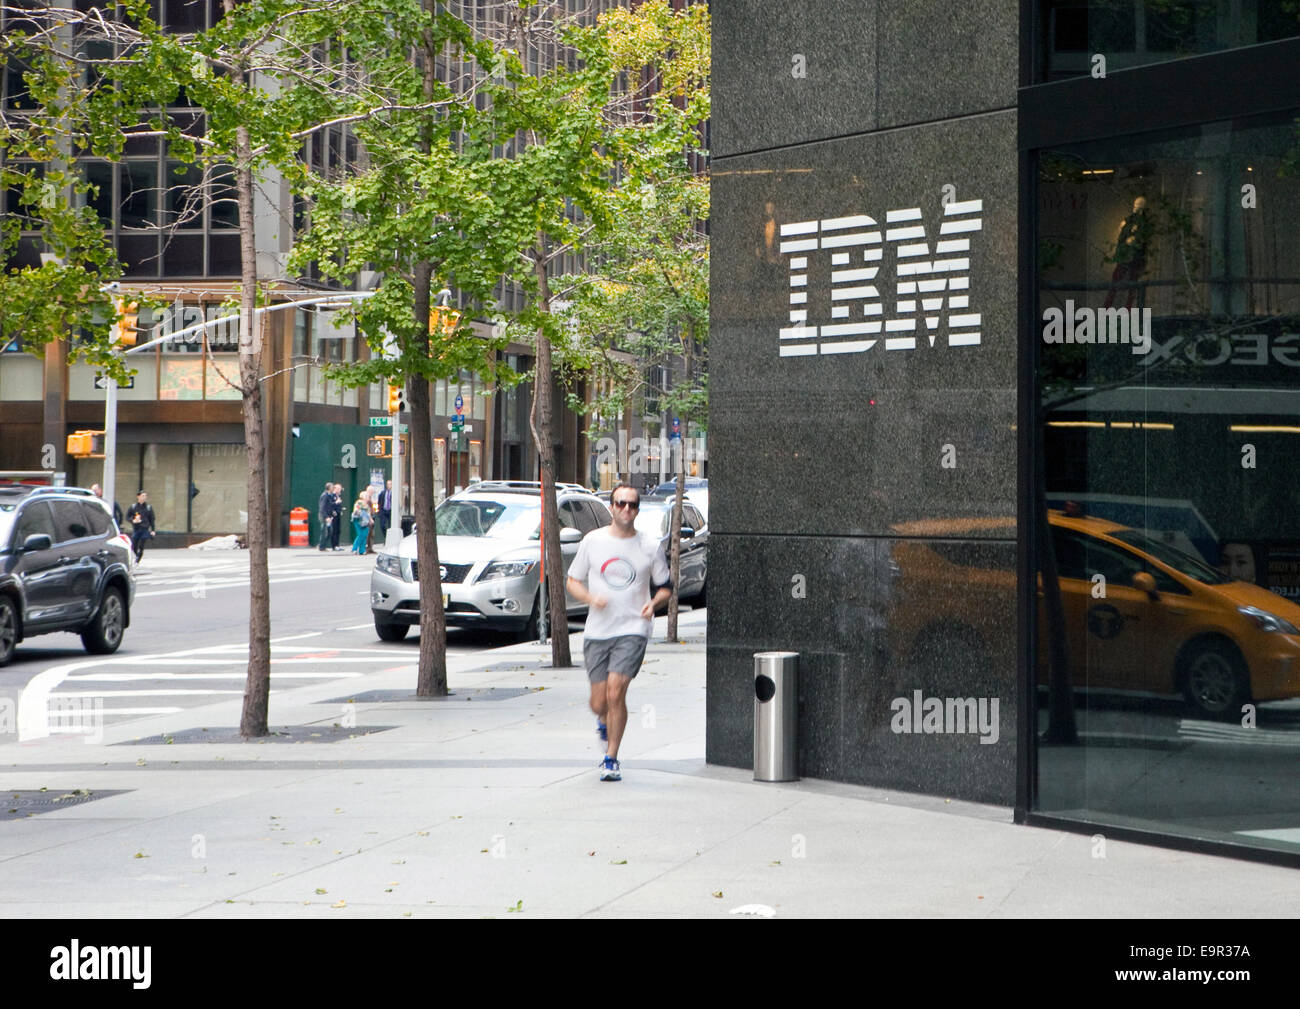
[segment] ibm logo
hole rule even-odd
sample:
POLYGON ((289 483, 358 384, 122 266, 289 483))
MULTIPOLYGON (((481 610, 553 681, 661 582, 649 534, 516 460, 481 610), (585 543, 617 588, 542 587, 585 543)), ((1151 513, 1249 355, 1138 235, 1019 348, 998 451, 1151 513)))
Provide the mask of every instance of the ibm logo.
POLYGON ((946 313, 948 347, 980 345, 981 315, 969 311, 970 237, 959 237, 982 229, 982 200, 946 202, 938 240, 932 251, 920 208, 888 210, 883 231, 873 217, 862 215, 783 224, 780 228, 780 253, 790 255, 790 326, 780 329, 780 357, 857 353, 868 351, 883 339, 885 350, 914 350, 918 333, 924 331, 932 348, 946 313), (845 321, 813 326, 808 323, 807 293, 809 256, 797 254, 831 249, 831 319, 845 321), (888 318, 876 283, 886 246, 892 246, 896 259, 896 297, 888 318))

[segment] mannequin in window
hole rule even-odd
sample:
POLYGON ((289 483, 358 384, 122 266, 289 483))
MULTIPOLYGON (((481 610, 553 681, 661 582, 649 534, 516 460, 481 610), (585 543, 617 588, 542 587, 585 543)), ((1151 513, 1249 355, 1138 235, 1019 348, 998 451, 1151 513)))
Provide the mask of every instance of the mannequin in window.
POLYGON ((1136 296, 1140 308, 1145 300, 1145 291, 1138 282, 1146 269, 1147 254, 1154 227, 1147 210, 1147 200, 1140 196, 1134 200, 1132 211, 1122 222, 1118 233, 1114 252, 1106 261, 1116 263, 1104 307, 1111 308, 1118 292, 1122 290, 1126 292, 1124 309, 1132 308, 1136 296))

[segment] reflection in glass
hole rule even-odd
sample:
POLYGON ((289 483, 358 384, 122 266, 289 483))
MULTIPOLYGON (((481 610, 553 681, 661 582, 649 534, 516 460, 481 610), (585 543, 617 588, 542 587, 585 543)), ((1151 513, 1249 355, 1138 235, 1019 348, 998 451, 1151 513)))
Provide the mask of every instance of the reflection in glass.
POLYGON ((1096 55, 1105 57, 1107 72, 1300 36, 1300 9, 1295 4, 1270 0, 1040 0, 1040 80, 1054 80, 1092 73, 1096 55))
POLYGON ((1300 136, 1294 116, 1251 124, 1224 123, 1040 152, 1037 187, 1038 444, 1037 469, 1038 808, 1090 821, 1111 822, 1293 850, 1300 842, 1300 796, 1292 774, 1300 736, 1300 236, 1293 225, 1300 210, 1300 136))

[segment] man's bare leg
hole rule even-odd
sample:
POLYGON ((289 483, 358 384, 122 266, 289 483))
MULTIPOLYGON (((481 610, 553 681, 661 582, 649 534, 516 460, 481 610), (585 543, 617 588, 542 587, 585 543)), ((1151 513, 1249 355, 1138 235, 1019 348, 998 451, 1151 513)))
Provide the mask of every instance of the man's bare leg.
POLYGON ((626 692, 632 678, 615 672, 609 672, 606 686, 607 715, 606 720, 609 739, 607 754, 611 757, 617 759, 620 744, 627 722, 626 692))
POLYGON ((603 721, 607 710, 607 693, 605 680, 590 684, 590 695, 589 706, 593 713, 603 721))

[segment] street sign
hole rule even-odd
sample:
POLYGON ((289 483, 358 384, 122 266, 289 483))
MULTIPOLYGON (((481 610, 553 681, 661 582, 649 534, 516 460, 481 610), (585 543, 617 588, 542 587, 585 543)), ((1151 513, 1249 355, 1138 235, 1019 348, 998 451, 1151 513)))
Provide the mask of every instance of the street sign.
POLYGON ((391 425, 391 418, 387 416, 372 416, 369 420, 369 426, 374 427, 386 427, 391 425))
POLYGON ((455 409, 457 413, 462 413, 464 403, 462 394, 457 394, 454 401, 455 409))
MULTIPOLYGON (((101 374, 97 374, 94 380, 94 389, 105 390, 109 387, 109 380, 101 374)), ((135 386, 135 376, 133 375, 124 383, 118 382, 118 389, 133 389, 135 386)))
POLYGON ((463 430, 466 433, 473 433, 473 429, 472 425, 465 424, 463 416, 458 418, 453 418, 448 424, 448 430, 454 432, 459 432, 463 430))

